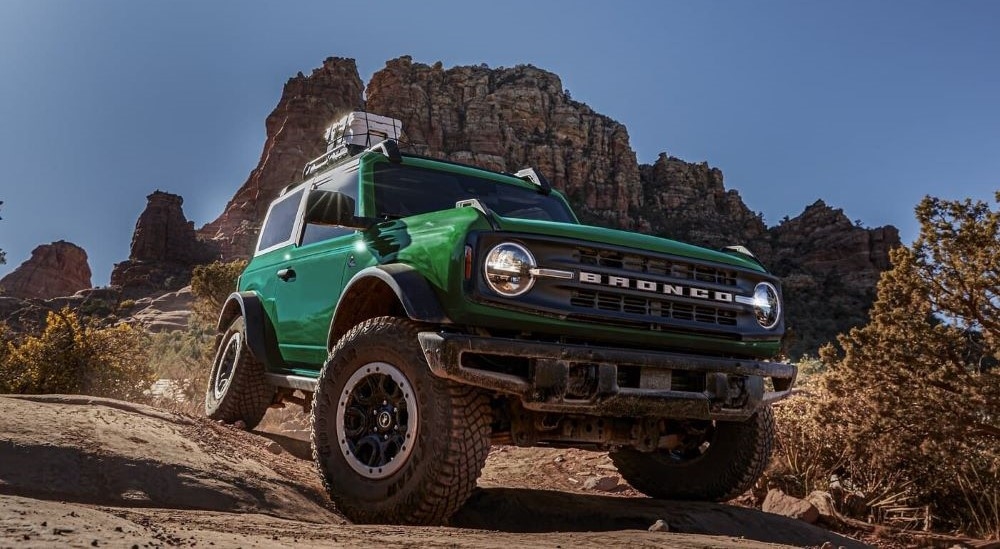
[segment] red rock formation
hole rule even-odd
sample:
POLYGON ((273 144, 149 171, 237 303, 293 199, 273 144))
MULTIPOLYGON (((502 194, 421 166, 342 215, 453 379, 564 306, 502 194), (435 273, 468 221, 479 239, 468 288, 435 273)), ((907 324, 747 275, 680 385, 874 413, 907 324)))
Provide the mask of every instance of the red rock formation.
POLYGON ((834 273, 848 285, 860 287, 874 287, 881 272, 889 268, 889 251, 901 244, 898 231, 895 227, 889 226, 870 229, 854 225, 841 209, 830 208, 822 199, 804 209, 802 214, 771 229, 774 263, 795 263, 805 272, 829 274, 834 273))
POLYGON ((147 206, 138 218, 133 236, 129 259, 115 265, 111 275, 111 285, 120 286, 129 297, 159 290, 175 290, 188 284, 192 266, 210 261, 215 255, 211 249, 198 240, 192 222, 187 220, 182 210, 183 198, 177 195, 158 190, 147 196, 147 206))
POLYGON ((769 268, 781 277, 791 333, 787 343, 793 357, 806 352, 815 353, 819 346, 833 339, 835 335, 867 322, 869 310, 874 300, 876 284, 882 272, 890 267, 889 250, 901 245, 898 230, 891 226, 870 229, 854 225, 841 210, 831 208, 820 200, 806 208, 802 214, 770 229, 770 255, 763 257, 769 268))
POLYGON ((725 190, 721 169, 709 167, 705 161, 696 165, 662 153, 653 165, 640 166, 645 204, 638 210, 640 227, 652 233, 714 248, 737 244, 750 247, 758 254, 767 251, 761 249, 767 229, 760 216, 751 211, 743 202, 737 190, 725 190))
POLYGON ((214 242, 225 259, 245 258, 250 255, 269 202, 286 186, 298 179, 306 162, 318 156, 325 150, 324 131, 330 124, 345 114, 362 106, 364 88, 353 59, 330 57, 308 77, 301 73, 287 81, 278 104, 266 120, 266 139, 259 163, 228 204, 220 217, 199 230, 200 237, 214 242))
POLYGON ((482 66, 465 66, 444 70, 439 62, 431 67, 405 56, 387 62, 386 67, 374 74, 367 90, 367 110, 402 120, 405 135, 420 153, 503 171, 513 171, 533 165, 558 188, 566 192, 583 219, 607 225, 626 228, 634 226, 628 210, 642 203, 638 166, 625 126, 595 112, 586 105, 570 99, 557 75, 529 65, 492 69, 482 66))
POLYGON ((198 244, 193 222, 187 220, 182 210, 183 200, 181 196, 157 190, 147 196, 147 206, 138 219, 132 241, 129 259, 140 261, 166 261, 182 263, 194 263, 205 256, 204 248, 198 244))
POLYGON ((78 291, 91 287, 91 272, 85 250, 74 244, 61 240, 53 243, 38 246, 32 252, 31 257, 10 273, 0 280, 0 287, 6 296, 21 298, 39 298, 46 299, 71 295, 78 291))

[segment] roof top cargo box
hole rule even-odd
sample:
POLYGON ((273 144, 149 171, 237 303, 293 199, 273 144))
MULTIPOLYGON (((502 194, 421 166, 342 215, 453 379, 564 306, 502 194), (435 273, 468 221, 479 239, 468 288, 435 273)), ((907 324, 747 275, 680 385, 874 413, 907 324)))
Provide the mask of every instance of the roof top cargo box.
POLYGON ((396 119, 360 111, 356 111, 348 114, 328 128, 325 133, 325 138, 327 142, 327 151, 319 157, 307 163, 303 170, 303 177, 307 177, 346 157, 355 155, 386 140, 398 140, 402 131, 402 122, 396 119))
POLYGON ((355 147, 364 149, 388 139, 398 139, 402 128, 402 123, 398 120, 392 118, 364 112, 358 111, 350 113, 327 129, 325 134, 328 152, 346 146, 352 154, 356 154, 355 147))

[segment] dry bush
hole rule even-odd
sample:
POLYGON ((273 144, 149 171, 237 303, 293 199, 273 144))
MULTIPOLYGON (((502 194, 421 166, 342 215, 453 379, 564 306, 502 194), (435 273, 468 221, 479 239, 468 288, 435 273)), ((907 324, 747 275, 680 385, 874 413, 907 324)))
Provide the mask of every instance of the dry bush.
POLYGON ((248 263, 244 260, 238 260, 226 263, 217 261, 210 264, 195 266, 192 276, 192 293, 195 297, 194 308, 194 318, 200 324, 207 325, 215 322, 226 299, 232 292, 236 291, 237 280, 248 263))
POLYGON ((1000 380, 1000 255, 1000 214, 981 202, 926 199, 916 208, 922 231, 912 249, 900 248, 892 253, 893 268, 883 274, 869 324, 838 337, 838 347, 827 346, 820 352, 825 370, 811 381, 809 401, 794 400, 779 409, 779 452, 776 466, 808 488, 837 473, 841 484, 864 494, 876 517, 889 518, 895 513, 928 511, 936 526, 994 538, 1000 534, 1000 380))
POLYGON ((227 263, 219 262, 195 267, 192 277, 193 313, 189 328, 184 331, 174 331, 151 335, 150 341, 150 367, 156 374, 156 379, 167 380, 166 393, 157 400, 158 404, 176 410, 193 414, 202 414, 204 394, 215 350, 216 336, 215 323, 226 299, 236 288, 236 280, 246 265, 245 259, 227 263))
POLYGON ((814 490, 829 490, 831 480, 844 465, 845 454, 844 441, 834 439, 817 412, 824 395, 819 386, 823 371, 823 364, 815 358, 806 358, 799 362, 799 373, 795 395, 775 406, 776 430, 776 444, 773 461, 768 471, 768 478, 787 493, 801 497, 814 490))
POLYGON ((44 327, 39 334, 22 335, 19 339, 8 333, 3 339, 0 357, 0 392, 29 394, 56 393, 87 394, 129 400, 141 400, 153 377, 146 360, 146 347, 147 337, 144 332, 127 325, 103 326, 92 320, 83 321, 69 308, 48 313, 44 327))
POLYGON ((214 332, 192 327, 185 331, 174 331, 152 334, 149 339, 149 367, 155 374, 156 380, 161 380, 155 396, 156 404, 176 411, 199 415, 203 413, 203 400, 214 349, 215 336, 214 332))

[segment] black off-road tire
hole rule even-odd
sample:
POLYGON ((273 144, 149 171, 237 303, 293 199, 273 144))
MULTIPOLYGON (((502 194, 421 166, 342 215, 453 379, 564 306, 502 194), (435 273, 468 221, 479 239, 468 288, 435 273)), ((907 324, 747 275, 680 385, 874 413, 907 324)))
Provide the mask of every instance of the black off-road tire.
POLYGON ((354 522, 433 525, 445 523, 466 501, 475 487, 489 450, 492 415, 489 398, 478 389, 435 377, 429 369, 417 338, 420 326, 406 318, 380 317, 365 321, 353 328, 335 345, 321 371, 311 413, 313 455, 326 489, 340 511, 354 522), (363 386, 375 379, 375 387, 388 387, 398 405, 387 410, 405 409, 407 415, 384 421, 372 419, 360 429, 356 417, 381 417, 382 409, 366 409, 366 402, 384 402, 382 395, 371 400, 363 386), (367 454, 384 456, 398 450, 391 461, 364 462, 363 447, 373 437, 394 436, 379 434, 394 431, 400 424, 408 436, 400 436, 401 443, 383 452, 367 454), (341 426, 338 433, 338 408, 343 408, 341 426), (379 462, 370 468, 364 463, 379 462))
POLYGON ((263 364, 255 359, 247 343, 244 318, 236 317, 219 339, 215 356, 209 378, 205 401, 205 412, 209 418, 227 423, 243 421, 248 429, 252 429, 258 425, 273 401, 276 389, 266 380, 263 364))
POLYGON ((718 422, 706 451, 698 457, 680 462, 664 452, 643 453, 633 449, 622 449, 609 454, 624 479, 636 489, 653 498, 708 501, 727 501, 740 495, 753 486, 766 467, 770 458, 774 435, 774 417, 770 406, 765 406, 745 422, 718 422))

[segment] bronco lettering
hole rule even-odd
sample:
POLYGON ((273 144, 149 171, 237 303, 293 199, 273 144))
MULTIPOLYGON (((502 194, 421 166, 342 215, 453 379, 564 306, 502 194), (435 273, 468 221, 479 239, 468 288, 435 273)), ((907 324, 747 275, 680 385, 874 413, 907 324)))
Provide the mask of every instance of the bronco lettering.
POLYGON ((684 296, 699 299, 729 303, 733 302, 735 298, 733 293, 673 284, 668 284, 644 280, 636 280, 624 277, 603 275, 596 273, 581 272, 578 275, 578 280, 583 283, 594 284, 659 293, 666 295, 684 296))

